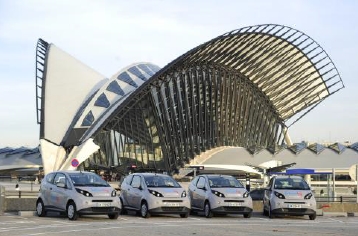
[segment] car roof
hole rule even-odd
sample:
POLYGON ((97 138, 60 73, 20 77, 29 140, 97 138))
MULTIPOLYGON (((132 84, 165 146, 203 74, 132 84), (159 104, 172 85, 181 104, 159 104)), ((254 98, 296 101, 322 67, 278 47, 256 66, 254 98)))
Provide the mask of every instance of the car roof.
POLYGON ((296 179, 302 179, 302 177, 301 176, 287 175, 282 175, 278 176, 275 176, 276 179, 285 179, 289 178, 296 179))
POLYGON ((167 176, 171 177, 169 175, 158 173, 152 173, 144 172, 142 173, 133 173, 130 175, 136 175, 134 174, 145 176, 166 176, 167 178, 167 176))
POLYGON ((93 172, 85 171, 71 170, 57 170, 59 171, 54 171, 47 174, 56 173, 69 173, 67 174, 72 173, 87 173, 96 174, 93 172))
POLYGON ((230 175, 213 174, 204 174, 202 175, 198 175, 201 176, 207 176, 208 178, 211 177, 234 177, 230 175))

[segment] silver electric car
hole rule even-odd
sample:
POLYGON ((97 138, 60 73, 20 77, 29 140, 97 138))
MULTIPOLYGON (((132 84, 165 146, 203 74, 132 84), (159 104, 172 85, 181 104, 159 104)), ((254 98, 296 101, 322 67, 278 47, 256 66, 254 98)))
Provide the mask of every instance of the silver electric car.
POLYGON ((120 197, 122 205, 122 214, 126 214, 129 209, 137 212, 144 218, 148 218, 152 214, 178 214, 183 218, 188 217, 190 210, 190 203, 186 191, 182 188, 178 182, 168 175, 152 173, 135 173, 127 176, 123 181, 121 185, 121 192, 120 197))
POLYGON ((310 220, 314 220, 316 217, 316 201, 314 196, 309 186, 303 178, 299 176, 273 176, 270 181, 269 184, 265 190, 263 202, 263 214, 266 215, 273 219, 275 215, 295 215, 299 216, 308 215, 310 220))
POLYGON ((250 218, 253 210, 253 204, 249 193, 239 181, 233 177, 228 175, 199 175, 192 180, 189 186, 188 193, 189 191, 189 197, 191 201, 191 212, 204 212, 205 216, 208 218, 212 217, 214 213, 217 214, 242 214, 246 218, 250 218))
POLYGON ((116 193, 115 189, 113 188, 97 174, 91 172, 77 171, 58 171, 47 174, 41 182, 38 198, 36 202, 36 211, 38 216, 45 216, 48 211, 55 211, 67 214, 67 217, 71 220, 76 220, 81 215, 100 215, 105 214, 111 219, 117 219, 119 215, 121 206, 119 198, 116 193))

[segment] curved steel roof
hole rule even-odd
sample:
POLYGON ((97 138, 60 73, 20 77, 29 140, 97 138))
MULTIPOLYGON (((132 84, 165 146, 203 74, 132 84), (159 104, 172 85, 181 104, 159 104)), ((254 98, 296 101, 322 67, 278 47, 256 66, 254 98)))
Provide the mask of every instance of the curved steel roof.
MULTIPOLYGON (((217 96, 212 102, 227 104, 222 109, 230 115, 220 117, 220 122, 210 124, 223 136, 235 129, 236 120, 242 120, 241 124, 243 129, 232 135, 241 137, 239 141, 234 143, 254 150, 278 143, 277 135, 283 134, 288 123, 294 123, 326 98, 344 87, 338 71, 328 55, 320 45, 304 33, 286 26, 271 24, 246 27, 226 33, 198 46, 182 55, 161 69, 150 63, 136 63, 122 70, 109 79, 79 62, 53 45, 40 40, 38 44, 36 69, 38 121, 41 125, 40 138, 70 149, 92 138, 103 129, 112 129, 122 118, 131 119, 135 117, 142 120, 137 125, 136 132, 127 133, 129 138, 134 140, 137 135, 147 142, 151 138, 149 130, 145 135, 140 134, 142 130, 147 129, 146 118, 139 113, 140 106, 136 107, 142 99, 150 98, 155 103, 162 103, 157 109, 161 114, 154 114, 158 119, 164 112, 175 113, 169 111, 182 99, 174 98, 173 79, 190 71, 189 81, 195 80, 195 69, 206 76, 209 82, 214 76, 218 84, 227 79, 224 89, 214 91, 217 96), (254 109, 246 108, 245 114, 251 117, 243 117, 238 110, 232 111, 233 107, 230 100, 234 95, 240 94, 235 100, 245 100, 247 106, 255 105, 254 109), (160 93, 166 90, 169 102, 160 93), (224 126, 218 131, 218 124, 224 126), (235 122, 226 122, 226 120, 234 120, 235 122), (223 96, 229 92, 231 96, 223 96), (233 119, 230 114, 236 114, 233 119)), ((165 114, 155 125, 167 124, 167 136, 180 127, 169 125, 176 122, 176 117, 165 114)), ((194 86, 199 97, 193 102, 199 102, 198 111, 194 110, 200 114, 202 104, 200 92, 207 88, 205 84, 198 84, 194 86)), ((175 152, 180 152, 174 149, 166 153, 176 160, 175 152)), ((177 87, 179 93, 186 89, 185 83, 177 87)), ((192 136, 203 138, 198 130, 195 130, 192 136)), ((169 145, 169 143, 164 144, 165 134, 159 145, 169 145)), ((213 93, 207 92, 208 101, 213 93)), ((197 129, 188 124, 187 129, 197 129)), ((181 122, 187 115, 181 114, 181 122)), ((180 137, 177 144, 182 145, 180 137)), ((214 146, 222 143, 212 142, 214 146)), ((188 94, 194 98, 197 94, 188 94)), ((194 155, 194 149, 190 153, 194 155)), ((151 109, 156 109, 154 105, 151 109)))

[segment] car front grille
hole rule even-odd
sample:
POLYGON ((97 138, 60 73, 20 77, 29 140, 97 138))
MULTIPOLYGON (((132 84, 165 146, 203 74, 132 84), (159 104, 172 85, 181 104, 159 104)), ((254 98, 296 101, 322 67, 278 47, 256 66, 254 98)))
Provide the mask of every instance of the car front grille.
POLYGON ((115 208, 113 207, 93 207, 91 208, 93 212, 99 212, 103 213, 101 212, 106 212, 110 213, 115 211, 115 208))
POLYGON ((92 200, 92 202, 113 202, 113 200, 92 200))
POLYGON ((224 202, 240 202, 241 203, 245 201, 243 200, 224 200, 224 202))
POLYGON ((182 207, 162 207, 162 210, 166 212, 179 212, 184 210, 184 208, 182 207))
POLYGON ((228 212, 233 211, 231 212, 244 211, 245 207, 224 207, 224 210, 228 212))
POLYGON ((169 203, 176 202, 183 202, 183 200, 164 200, 161 202, 171 202, 169 203))

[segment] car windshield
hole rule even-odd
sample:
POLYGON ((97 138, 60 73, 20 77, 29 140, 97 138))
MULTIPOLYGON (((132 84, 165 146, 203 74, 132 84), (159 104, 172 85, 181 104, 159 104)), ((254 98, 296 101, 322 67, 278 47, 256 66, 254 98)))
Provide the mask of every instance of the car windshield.
POLYGON ((181 187, 174 179, 169 176, 154 175, 152 176, 144 176, 144 177, 147 187, 161 187, 167 188, 165 187, 174 188, 179 188, 181 187))
POLYGON ((285 178, 283 179, 276 179, 274 186, 275 189, 282 189, 299 190, 310 190, 309 186, 308 185, 303 179, 285 178))
POLYGON ((69 175, 74 186, 82 186, 101 187, 110 187, 110 185, 99 176, 97 174, 91 173, 86 173, 80 172, 82 173, 70 173, 69 175))
POLYGON ((215 188, 229 188, 227 187, 234 188, 243 188, 243 186, 238 180, 231 176, 208 176, 210 187, 215 188))

